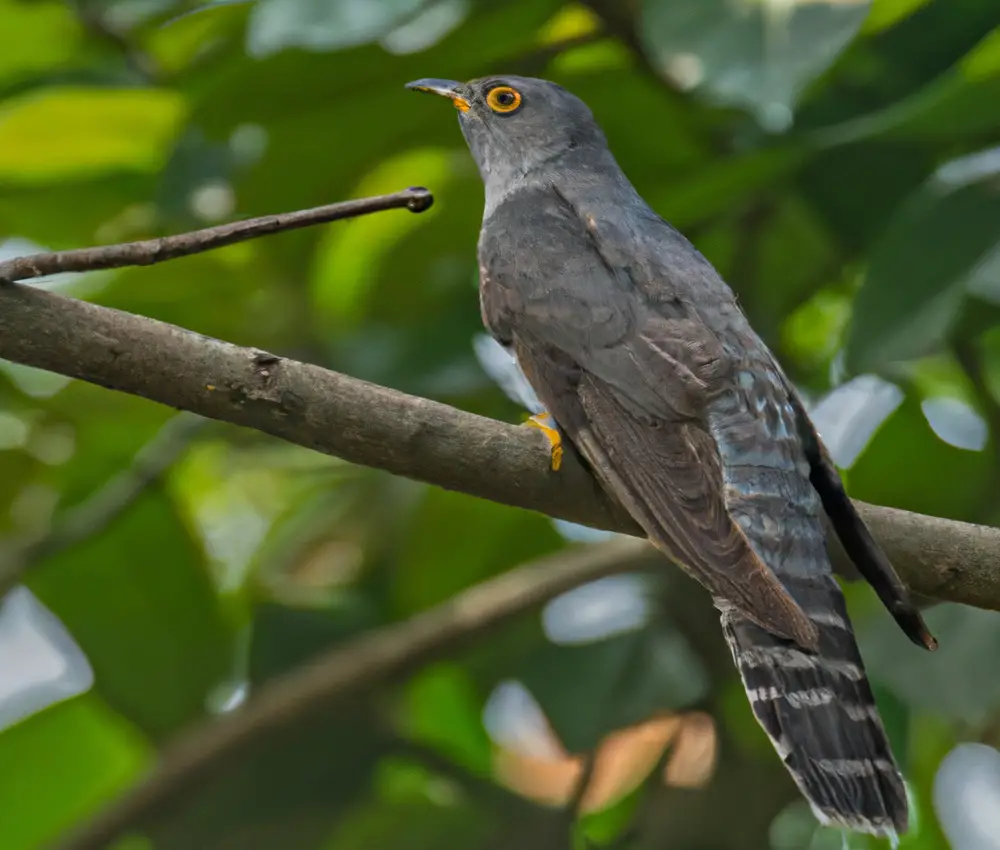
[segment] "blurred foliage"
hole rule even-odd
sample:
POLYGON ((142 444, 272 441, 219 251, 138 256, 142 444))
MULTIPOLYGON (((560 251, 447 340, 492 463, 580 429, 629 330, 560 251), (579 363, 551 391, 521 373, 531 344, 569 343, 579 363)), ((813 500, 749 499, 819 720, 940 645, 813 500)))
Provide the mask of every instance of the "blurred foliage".
MULTIPOLYGON (((596 0, 258 0, 206 3, 177 0, 0 0, 0 256, 134 239, 416 185, 431 187, 437 202, 424 216, 388 213, 248 243, 150 268, 55 279, 46 286, 515 422, 523 415, 479 364, 475 252, 483 189, 448 109, 403 91, 408 79, 513 72, 549 77, 582 95, 595 110, 623 167, 653 207, 689 234, 732 284, 748 314, 811 401, 836 458, 844 457, 852 496, 919 511, 983 523, 1000 521, 1000 12, 996 0, 596 0)), ((816 826, 753 720, 704 595, 676 574, 658 574, 529 617, 444 661, 262 745, 185 807, 144 826, 154 848, 329 850, 509 847, 766 848, 840 847, 840 837, 816 826), (594 791, 576 830, 555 806, 568 802, 594 748, 594 791)), ((256 684, 360 632, 410 616, 527 559, 565 546, 567 530, 541 517, 387 477, 228 427, 201 431, 181 461, 91 539, 33 567, 26 584, 89 658, 94 686, 83 693, 60 690, 62 671, 25 621, 5 628, 14 606, 0 610, 0 710, 26 687, 52 686, 45 704, 0 728, 0 848, 31 850, 106 803, 153 761, 157 747, 183 727, 238 704, 256 684)), ((941 761, 961 739, 1000 745, 999 617, 946 605, 931 615, 943 649, 935 660, 909 647, 864 587, 847 589, 887 726, 912 786, 916 816, 903 850, 942 848, 968 814, 942 790, 941 761)), ((0 362, 0 537, 58 533, 60 517, 125 467, 174 415, 163 407, 0 362)), ((853 836, 850 847, 881 845, 853 836)))

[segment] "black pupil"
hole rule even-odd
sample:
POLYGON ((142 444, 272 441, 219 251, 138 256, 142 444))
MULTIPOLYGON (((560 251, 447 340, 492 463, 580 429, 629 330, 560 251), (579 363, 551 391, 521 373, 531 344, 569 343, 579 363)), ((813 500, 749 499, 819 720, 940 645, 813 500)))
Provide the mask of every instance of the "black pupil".
POLYGON ((496 97, 497 102, 502 106, 509 106, 514 103, 515 99, 513 92, 507 91, 499 92, 496 97))

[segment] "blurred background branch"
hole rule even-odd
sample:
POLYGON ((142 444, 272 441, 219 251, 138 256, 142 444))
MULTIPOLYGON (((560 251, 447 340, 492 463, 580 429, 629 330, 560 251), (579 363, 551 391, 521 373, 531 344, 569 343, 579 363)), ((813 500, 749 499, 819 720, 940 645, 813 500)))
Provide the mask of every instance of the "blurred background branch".
POLYGON ((61 850, 99 850, 130 830, 163 814, 187 796, 197 794, 201 784, 264 737, 334 707, 335 702, 357 697, 410 672, 473 639, 479 639, 515 617, 584 582, 658 561, 660 557, 644 543, 630 539, 620 539, 575 550, 569 550, 518 568, 461 593, 444 604, 397 625, 384 628, 345 646, 322 654, 305 665, 264 685, 249 702, 227 717, 181 736, 164 751, 152 775, 127 793, 121 801, 60 845, 61 850))

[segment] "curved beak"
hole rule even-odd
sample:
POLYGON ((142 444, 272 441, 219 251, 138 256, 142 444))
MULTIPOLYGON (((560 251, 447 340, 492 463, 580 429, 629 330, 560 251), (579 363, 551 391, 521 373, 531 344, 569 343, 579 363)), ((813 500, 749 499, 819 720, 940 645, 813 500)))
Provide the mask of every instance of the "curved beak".
POLYGON ((462 112, 466 112, 471 108, 468 100, 461 94, 462 84, 451 80, 431 78, 425 78, 405 84, 407 89, 435 94, 452 100, 456 108, 462 112))

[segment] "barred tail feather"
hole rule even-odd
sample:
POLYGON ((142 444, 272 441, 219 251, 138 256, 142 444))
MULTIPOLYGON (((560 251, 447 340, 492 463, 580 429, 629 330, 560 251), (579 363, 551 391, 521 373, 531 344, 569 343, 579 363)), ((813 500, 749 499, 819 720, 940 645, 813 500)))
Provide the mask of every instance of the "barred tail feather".
POLYGON ((903 780, 895 762, 862 663, 839 587, 830 575, 783 580, 820 630, 819 650, 814 653, 800 649, 793 643, 772 635, 741 617, 736 609, 721 603, 723 630, 740 673, 754 713, 820 822, 866 833, 894 837, 908 830, 908 805, 903 780))

